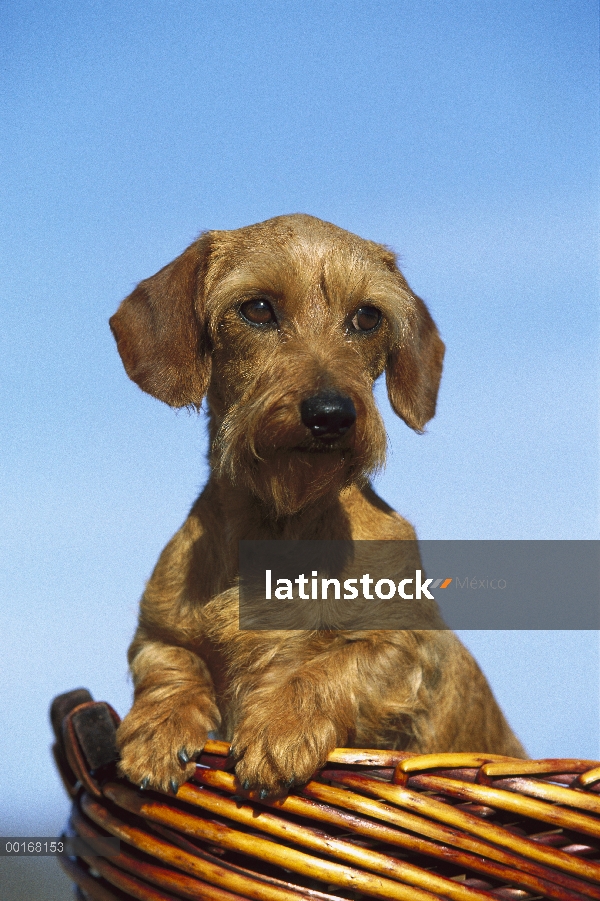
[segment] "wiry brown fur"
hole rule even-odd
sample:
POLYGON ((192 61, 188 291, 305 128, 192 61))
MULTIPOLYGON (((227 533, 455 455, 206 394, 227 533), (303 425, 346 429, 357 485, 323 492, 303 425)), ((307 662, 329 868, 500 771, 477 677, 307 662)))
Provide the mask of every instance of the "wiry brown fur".
MULTIPOLYGON (((233 232, 207 232, 168 267, 141 283, 110 320, 127 373, 145 390, 173 406, 199 406, 206 394, 210 413, 211 477, 183 526, 166 547, 142 598, 138 629, 128 654, 135 685, 135 703, 118 731, 122 771, 134 782, 174 789, 193 773, 193 759, 212 729, 231 741, 240 783, 272 793, 308 779, 335 746, 398 747, 418 751, 477 751, 523 756, 523 750, 509 728, 475 662, 452 633, 444 629, 434 602, 421 609, 430 629, 336 632, 242 631, 238 628, 237 545, 241 539, 415 539, 413 528, 374 494, 366 479, 383 463, 387 436, 371 392, 375 379, 385 371, 391 405, 410 427, 420 432, 434 413, 444 348, 424 303, 410 291, 389 250, 307 215, 283 216, 233 232), (302 401, 328 389, 351 397, 358 417, 348 433, 324 447, 303 423, 299 412, 302 401), (256 297, 269 298, 277 314, 278 328, 255 328, 240 316, 241 304, 256 297), (358 333, 349 326, 357 309, 366 303, 382 311, 381 325, 372 332, 358 333)), ((392 575, 395 563, 382 552, 373 565, 392 575)))

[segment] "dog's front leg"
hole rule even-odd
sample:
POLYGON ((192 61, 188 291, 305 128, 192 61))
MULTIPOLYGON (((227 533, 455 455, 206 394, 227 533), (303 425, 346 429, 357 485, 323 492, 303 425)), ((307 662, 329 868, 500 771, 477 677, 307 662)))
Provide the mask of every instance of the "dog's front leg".
POLYGON ((268 643, 256 638, 256 660, 253 679, 244 681, 242 673, 233 674, 232 687, 236 702, 235 724, 233 729, 232 752, 237 759, 236 774, 243 787, 259 790, 263 796, 282 793, 289 786, 306 782, 318 768, 325 764, 328 754, 336 747, 353 746, 358 742, 360 747, 384 747, 390 745, 389 727, 391 722, 421 706, 428 682, 435 681, 436 655, 430 645, 435 644, 436 632, 372 632, 307 635, 303 645, 298 638, 282 643, 275 654, 268 655, 268 643), (261 667, 260 642, 265 646, 265 665, 261 667))
MULTIPOLYGON (((236 774, 243 787, 258 790, 264 795, 281 793, 292 784, 306 782, 334 748, 353 745, 361 704, 379 675, 389 680, 391 667, 397 680, 407 671, 396 648, 383 649, 370 641, 354 641, 342 635, 306 633, 304 639, 298 636, 281 641, 275 653, 264 633, 255 633, 252 676, 242 670, 230 673, 234 705, 232 731, 232 754, 237 759, 236 774)), ((244 634, 245 651, 249 659, 252 643, 248 632, 244 634)))
POLYGON ((174 791, 195 772, 194 757, 202 750, 209 731, 217 729, 220 723, 220 715, 216 704, 211 676, 203 660, 188 649, 169 645, 156 641, 147 641, 139 644, 139 649, 131 661, 131 669, 135 685, 134 706, 118 728, 117 740, 121 755, 120 770, 129 780, 143 787, 153 787, 174 791))
POLYGON ((237 759, 236 774, 244 789, 259 790, 262 796, 281 794, 295 783, 302 784, 325 762, 328 755, 335 747, 347 745, 355 717, 355 704, 351 688, 325 682, 321 675, 301 667, 294 675, 275 666, 261 685, 245 697, 240 721, 234 732, 232 743, 232 755, 237 759))

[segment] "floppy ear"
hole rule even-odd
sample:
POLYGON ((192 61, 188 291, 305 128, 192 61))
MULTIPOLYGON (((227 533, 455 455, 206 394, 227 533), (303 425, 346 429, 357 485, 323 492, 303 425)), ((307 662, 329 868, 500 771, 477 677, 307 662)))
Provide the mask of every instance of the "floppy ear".
POLYGON ((437 396, 441 375, 445 348, 432 318, 422 300, 413 293, 412 298, 414 303, 412 320, 399 340, 389 353, 386 371, 386 381, 390 402, 395 412, 415 431, 422 432, 426 423, 434 416, 437 396))
POLYGON ((192 406, 199 407, 208 387, 211 365, 204 319, 204 279, 210 251, 210 235, 206 232, 180 256, 153 276, 141 282, 131 295, 125 299, 110 320, 110 326, 117 342, 118 350, 129 377, 145 391, 174 407, 192 406))

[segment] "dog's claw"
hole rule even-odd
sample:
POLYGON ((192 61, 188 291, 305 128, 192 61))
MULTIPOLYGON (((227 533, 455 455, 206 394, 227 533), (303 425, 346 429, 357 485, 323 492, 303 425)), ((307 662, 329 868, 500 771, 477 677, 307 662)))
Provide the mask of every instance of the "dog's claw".
POLYGON ((185 749, 181 749, 178 753, 178 758, 182 765, 186 765, 190 762, 190 758, 187 753, 185 749))
POLYGON ((169 784, 171 792, 175 795, 177 794, 179 786, 177 784, 174 779, 171 779, 169 784))
POLYGON ((260 800, 265 800, 268 796, 269 792, 266 788, 262 788, 264 789, 261 789, 259 794, 260 800))
POLYGON ((150 779, 146 776, 142 781, 139 786, 140 790, 146 790, 148 787, 150 783, 150 779))
POLYGON ((243 786, 242 786, 245 791, 248 791, 250 788, 250 783, 249 779, 246 779, 243 784, 243 786))

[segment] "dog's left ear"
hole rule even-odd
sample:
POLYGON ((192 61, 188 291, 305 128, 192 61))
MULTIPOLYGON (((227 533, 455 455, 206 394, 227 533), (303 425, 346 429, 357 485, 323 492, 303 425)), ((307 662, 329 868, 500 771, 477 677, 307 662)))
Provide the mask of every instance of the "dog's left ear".
POLYGON ((385 263, 400 279, 403 289, 410 293, 411 298, 409 322, 405 322, 396 342, 389 353, 386 368, 386 381, 389 398, 394 411, 415 431, 422 432, 426 424, 435 414, 437 396, 442 370, 445 348, 430 313, 422 300, 411 292, 396 265, 394 254, 387 252, 385 263))
POLYGON ((211 362, 204 318, 204 279, 210 252, 210 233, 205 233, 176 259, 153 276, 141 282, 131 295, 125 299, 110 320, 110 327, 115 337, 120 355, 129 377, 145 391, 174 407, 192 406, 199 407, 208 387, 211 369, 211 362))

